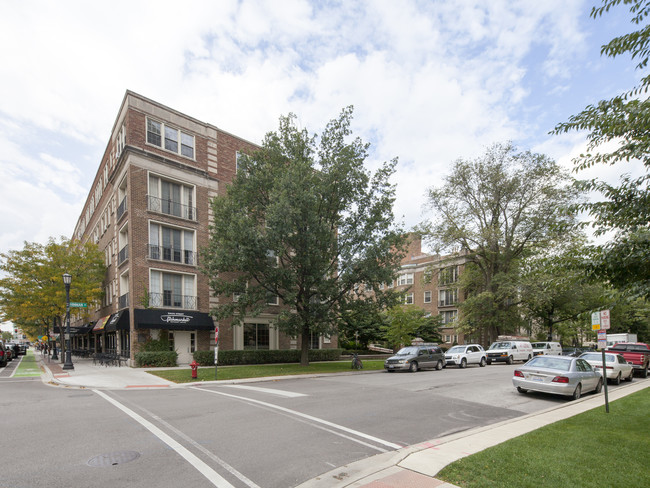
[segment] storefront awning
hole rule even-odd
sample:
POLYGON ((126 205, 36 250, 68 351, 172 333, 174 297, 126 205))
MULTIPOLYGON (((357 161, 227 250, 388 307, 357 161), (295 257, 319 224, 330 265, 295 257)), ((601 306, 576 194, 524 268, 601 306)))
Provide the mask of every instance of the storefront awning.
POLYGON ((77 335, 86 334, 92 332, 93 329, 95 325, 95 323, 90 323, 80 326, 71 327, 71 334, 73 335, 77 335))
POLYGON ((105 326, 104 330, 107 331, 126 330, 130 330, 129 317, 129 309, 125 309, 111 315, 108 321, 105 326))
POLYGON ((102 331, 106 325, 111 316, 112 315, 108 315, 108 316, 103 317, 96 322, 93 328, 93 332, 95 332, 102 331))
POLYGON ((134 309, 135 329, 157 329, 180 330, 186 330, 190 331, 197 330, 214 330, 214 322, 208 313, 187 311, 176 311, 152 309, 134 309))

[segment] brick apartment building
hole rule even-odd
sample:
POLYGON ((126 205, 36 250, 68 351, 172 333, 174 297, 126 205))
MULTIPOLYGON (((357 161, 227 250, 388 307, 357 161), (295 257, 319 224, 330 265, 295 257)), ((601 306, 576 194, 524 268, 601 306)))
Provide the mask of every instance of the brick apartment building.
POLYGON ((455 343, 464 344, 466 339, 463 334, 456 330, 455 323, 458 316, 458 304, 463 298, 458 286, 458 280, 466 262, 466 254, 454 254, 443 256, 424 253, 421 247, 421 238, 415 234, 410 234, 409 239, 409 246, 406 254, 401 263, 401 268, 398 273, 398 277, 393 286, 405 290, 404 300, 405 304, 417 306, 433 315, 441 315, 442 321, 441 335, 444 345, 448 347, 455 343))
MULTIPOLYGON (((215 322, 208 312, 217 304, 217 298, 211 295, 207 278, 200 270, 200 250, 208 245, 211 216, 210 200, 223 192, 236 173, 238 153, 258 148, 255 144, 127 90, 120 108, 106 149, 73 236, 76 240, 95 242, 105 254, 107 272, 103 284, 105 295, 102 303, 89 304, 90 322, 84 324, 77 318, 72 348, 119 354, 132 361, 140 345, 167 333, 171 345, 178 353, 178 364, 190 363, 193 351, 214 349, 215 322)), ((244 325, 234 327, 222 321, 219 325, 219 346, 224 349, 286 349, 298 347, 299 339, 285 336, 271 325, 280 304, 272 304, 263 315, 244 319, 244 325)), ((337 346, 336 338, 313 337, 312 348, 337 346)))

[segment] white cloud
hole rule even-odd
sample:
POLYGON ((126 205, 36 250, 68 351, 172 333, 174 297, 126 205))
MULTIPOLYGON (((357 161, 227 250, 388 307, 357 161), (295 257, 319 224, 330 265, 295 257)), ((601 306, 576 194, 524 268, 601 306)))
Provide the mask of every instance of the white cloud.
POLYGON ((573 80, 579 70, 598 69, 599 47, 586 44, 590 30, 598 27, 588 18, 589 2, 492 0, 334 2, 286 1, 195 1, 185 4, 170 1, 119 0, 107 3, 80 1, 53 2, 32 0, 0 2, 0 76, 5 94, 0 111, 0 186, 3 209, 0 251, 20 246, 23 240, 40 240, 71 232, 102 155, 126 88, 258 143, 267 131, 276 129, 278 116, 292 111, 309 131, 317 132, 346 105, 355 105, 354 133, 373 143, 372 164, 399 156, 397 215, 404 215, 407 225, 419 223, 426 188, 440 183, 455 158, 475 156, 493 141, 513 140, 520 145, 549 148, 557 158, 564 157, 583 139, 578 134, 561 138, 547 136, 548 126, 566 118, 555 107, 569 108, 566 101, 591 93, 573 80))

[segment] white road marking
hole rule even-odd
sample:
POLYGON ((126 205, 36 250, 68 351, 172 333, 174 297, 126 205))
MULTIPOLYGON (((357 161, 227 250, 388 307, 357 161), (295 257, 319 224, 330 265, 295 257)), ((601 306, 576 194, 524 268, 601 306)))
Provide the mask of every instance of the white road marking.
POLYGON ((223 386, 230 388, 243 389, 265 393, 272 394, 289 398, 293 398, 307 396, 305 394, 286 391, 266 388, 258 387, 243 385, 218 385, 223 386))
POLYGON ((291 414, 291 415, 304 418, 313 422, 322 424, 338 430, 346 432, 351 434, 394 449, 401 449, 403 446, 357 431, 331 422, 290 409, 269 403, 253 399, 230 394, 198 387, 189 387, 193 389, 245 401, 251 403, 257 404, 291 414))
POLYGON ((236 488, 204 462, 179 443, 153 424, 124 405, 99 390, 91 390, 96 393, 131 417, 174 450, 194 467, 210 481, 215 486, 219 488, 236 488))

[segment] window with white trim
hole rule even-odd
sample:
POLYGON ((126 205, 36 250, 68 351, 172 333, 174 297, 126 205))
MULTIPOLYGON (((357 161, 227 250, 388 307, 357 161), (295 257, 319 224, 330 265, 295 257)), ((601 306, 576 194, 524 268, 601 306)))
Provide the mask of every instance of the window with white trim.
POLYGON ((431 303, 432 299, 432 292, 430 291, 424 291, 424 303, 431 303))
POLYGON ((165 272, 156 270, 150 270, 150 285, 149 289, 150 301, 149 305, 153 307, 180 308, 193 310, 197 310, 196 279, 195 275, 165 272))
POLYGON ((414 297, 412 292, 404 295, 404 303, 408 305, 414 303, 414 297))
POLYGON ((449 289, 439 290, 439 306, 450 306, 455 305, 458 301, 458 289, 453 288, 449 289))
POLYGON ((195 233, 193 230, 169 227, 161 224, 151 222, 149 236, 149 258, 154 259, 192 265, 196 265, 195 238, 195 233))
POLYGON ((190 134, 169 126, 162 122, 147 118, 147 143, 189 158, 194 159, 195 149, 195 140, 194 136, 190 134))
POLYGON ((398 276, 398 285, 404 285, 413 284, 414 278, 414 274, 412 273, 405 273, 398 276))

